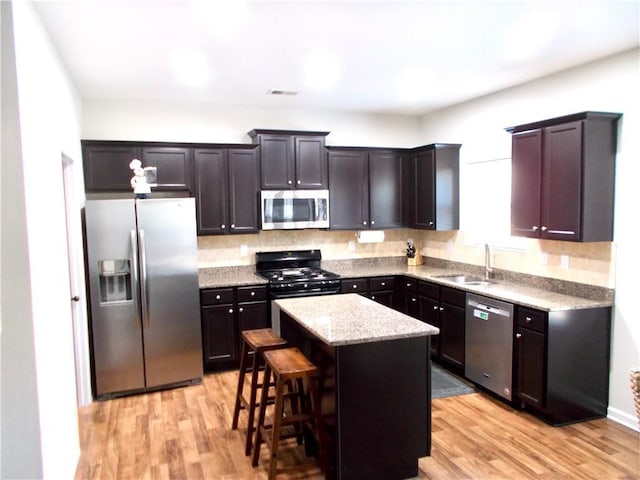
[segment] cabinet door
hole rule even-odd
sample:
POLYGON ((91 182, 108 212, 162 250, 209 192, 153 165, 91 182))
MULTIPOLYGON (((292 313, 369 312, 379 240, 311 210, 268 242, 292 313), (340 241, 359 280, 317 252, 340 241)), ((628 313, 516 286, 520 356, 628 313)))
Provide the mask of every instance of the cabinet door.
POLYGON ((328 177, 327 154, 325 148, 325 141, 324 137, 310 137, 295 137, 295 160, 296 188, 307 189, 326 189, 328 186, 328 177))
POLYGON ((229 196, 228 189, 228 172, 227 151, 223 149, 199 149, 194 152, 196 177, 196 210, 198 234, 218 234, 227 232, 229 206, 228 201, 229 196))
POLYGON ((390 308, 394 307, 393 306, 393 301, 394 291, 375 291, 370 293, 369 298, 374 301, 390 308))
POLYGON ((234 233, 244 233, 257 232, 259 228, 258 212, 259 204, 258 194, 259 190, 258 181, 258 166, 256 150, 230 149, 228 153, 229 183, 229 232, 234 233))
POLYGON ((545 128, 543 136, 542 205, 542 216, 541 237, 548 239, 576 241, 580 239, 582 209, 582 122, 572 122, 566 124, 545 128))
POLYGON ((330 228, 336 230, 353 230, 369 228, 369 204, 367 156, 366 152, 330 151, 329 156, 330 198, 329 208, 330 222, 330 228))
POLYGON ((545 361, 545 334, 524 328, 518 328, 516 337, 518 354, 517 353, 518 363, 517 369, 518 389, 518 398, 524 403, 540 408, 545 408, 545 373, 546 368, 545 361))
POLYGON ((268 301, 262 301, 258 302, 238 303, 238 331, 241 332, 247 330, 269 328, 268 305, 268 301))
POLYGON ((540 212, 541 197, 540 192, 542 170, 542 130, 535 130, 514 134, 512 138, 512 175, 511 198, 511 235, 535 238, 539 237, 539 230, 541 225, 540 212))
POLYGON ((402 156, 402 199, 403 221, 404 226, 411 228, 415 228, 415 206, 416 184, 416 159, 414 153, 407 153, 402 156))
POLYGON ((186 148, 168 147, 144 147, 142 150, 142 161, 143 167, 148 167, 153 166, 157 167, 157 187, 152 188, 152 191, 187 190, 191 192, 192 188, 191 172, 192 174, 191 161, 191 149, 186 148))
POLYGON ((294 181, 294 145, 293 138, 289 136, 262 134, 260 140, 261 185, 263 189, 290 189, 295 188, 294 181))
POLYGON ((442 361, 447 363, 460 370, 464 368, 465 352, 465 309, 445 303, 441 303, 441 336, 440 354, 442 361))
POLYGON ((140 148, 132 145, 106 144, 93 144, 83 141, 83 163, 85 187, 85 192, 115 192, 119 191, 132 192, 130 181, 133 174, 129 166, 131 161, 141 156, 140 148))
POLYGON ((439 359, 441 355, 441 350, 442 326, 439 301, 438 300, 420 295, 418 296, 419 308, 419 319, 424 322, 436 327, 440 329, 440 334, 431 337, 431 356, 435 359, 439 359))
POLYGON ((228 362, 238 360, 237 347, 238 343, 236 338, 233 305, 218 305, 201 307, 203 340, 203 351, 205 364, 225 364, 228 362))
POLYGON ((403 226, 402 207, 402 169, 401 160, 397 154, 393 153, 369 152, 369 188, 371 229, 398 228, 403 226))
POLYGON ((426 150, 418 152, 415 159, 416 163, 415 192, 415 221, 413 227, 423 229, 435 230, 436 226, 435 211, 435 150, 426 150))

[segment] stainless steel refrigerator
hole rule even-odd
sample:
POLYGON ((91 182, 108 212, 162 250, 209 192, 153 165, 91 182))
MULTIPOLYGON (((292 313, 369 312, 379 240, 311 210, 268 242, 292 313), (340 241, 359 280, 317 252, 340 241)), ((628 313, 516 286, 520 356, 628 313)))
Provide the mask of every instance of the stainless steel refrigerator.
POLYGON ((155 389, 165 386, 202 381, 203 367, 198 285, 195 204, 193 198, 172 198, 168 199, 142 199, 90 200, 86 202, 85 213, 87 256, 90 296, 90 308, 94 393, 98 398, 155 389))

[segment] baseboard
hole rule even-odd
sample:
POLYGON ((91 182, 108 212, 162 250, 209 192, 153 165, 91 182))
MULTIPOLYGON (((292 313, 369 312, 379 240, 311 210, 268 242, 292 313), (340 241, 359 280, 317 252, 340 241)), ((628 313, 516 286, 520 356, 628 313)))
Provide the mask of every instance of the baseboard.
POLYGON ((621 410, 615 408, 609 407, 607 411, 607 418, 616 422, 635 431, 640 432, 639 422, 637 417, 629 414, 621 410))

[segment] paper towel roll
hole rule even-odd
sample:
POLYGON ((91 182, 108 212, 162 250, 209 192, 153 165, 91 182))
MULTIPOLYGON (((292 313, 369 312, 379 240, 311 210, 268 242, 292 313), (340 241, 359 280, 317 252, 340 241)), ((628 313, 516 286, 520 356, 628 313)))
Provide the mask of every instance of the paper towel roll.
POLYGON ((384 235, 384 231, 375 231, 371 230, 369 231, 361 231, 357 233, 357 237, 358 243, 379 243, 383 242, 385 237, 384 235))

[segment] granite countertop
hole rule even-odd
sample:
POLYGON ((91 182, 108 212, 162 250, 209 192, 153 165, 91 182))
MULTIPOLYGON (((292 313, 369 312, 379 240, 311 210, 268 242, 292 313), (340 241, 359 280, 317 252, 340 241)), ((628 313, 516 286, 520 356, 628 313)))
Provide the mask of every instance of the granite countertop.
POLYGON ((202 268, 198 270, 198 274, 199 288, 213 288, 241 286, 268 284, 266 279, 255 274, 255 266, 243 267, 230 267, 202 268))
MULTIPOLYGON (((324 267, 344 278, 392 275, 402 275, 439 284, 456 288, 465 291, 545 311, 555 311, 606 307, 613 306, 613 301, 605 295, 600 298, 591 298, 545 289, 528 282, 521 282, 508 279, 497 279, 495 283, 487 285, 465 285, 438 277, 444 275, 463 274, 483 277, 481 274, 461 268, 445 268, 422 265, 424 266, 410 267, 405 265, 385 266, 381 265, 343 266, 333 263, 324 267)), ((580 289, 580 285, 575 288, 580 289)))
MULTIPOLYGON (((503 271, 496 271, 496 283, 485 285, 464 285, 438 277, 443 275, 462 274, 483 277, 483 269, 480 267, 428 258, 427 265, 413 267, 407 266, 405 257, 386 257, 384 258, 338 260, 322 261, 322 268, 338 274, 343 278, 347 278, 402 275, 456 288, 465 291, 545 311, 556 311, 608 307, 613 305, 614 291, 606 288, 503 271)), ((199 288, 213 288, 235 286, 268 284, 267 280, 255 274, 255 265, 250 266, 209 268, 199 269, 199 288)))
POLYGON ((330 346, 340 346, 415 337, 435 335, 439 334, 439 329, 392 309, 357 294, 338 294, 322 296, 322 301, 318 303, 318 297, 307 297, 275 300, 275 304, 318 338, 330 346))

